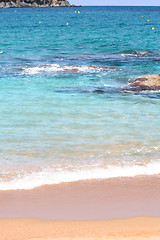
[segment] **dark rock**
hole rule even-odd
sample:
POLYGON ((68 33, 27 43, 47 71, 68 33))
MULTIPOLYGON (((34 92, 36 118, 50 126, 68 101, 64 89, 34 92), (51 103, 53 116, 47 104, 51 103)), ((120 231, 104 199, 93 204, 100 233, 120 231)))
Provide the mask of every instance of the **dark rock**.
POLYGON ((13 1, 9 0, 0 0, 0 8, 11 8, 28 7, 71 7, 72 5, 66 0, 11 0, 13 1))

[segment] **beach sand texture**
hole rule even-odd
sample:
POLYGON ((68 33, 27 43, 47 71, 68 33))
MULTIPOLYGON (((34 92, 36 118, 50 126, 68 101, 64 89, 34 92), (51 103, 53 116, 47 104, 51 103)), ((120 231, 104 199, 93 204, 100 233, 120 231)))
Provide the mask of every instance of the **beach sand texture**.
POLYGON ((0 220, 0 239, 3 240, 54 240, 52 239, 61 240, 72 240, 70 239, 79 240, 83 239, 90 240, 94 239, 121 240, 148 240, 146 239, 155 240, 160 240, 160 218, 133 218, 131 219, 112 220, 106 221, 45 221, 34 219, 8 219, 0 220))
POLYGON ((128 179, 124 178, 115 180, 82 182, 63 184, 59 185, 47 186, 31 190, 5 191, 0 191, 0 240, 74 240, 106 240, 160 240, 160 223, 159 212, 159 201, 160 197, 157 187, 159 184, 159 177, 138 177, 128 179), (151 217, 140 217, 145 215, 151 217), (140 216, 135 218, 133 216, 140 216))
POLYGON ((72 183, 66 183, 55 185, 45 186, 29 190, 4 191, 0 191, 0 218, 36 218, 46 220, 106 220, 147 216, 154 217, 159 217, 160 213, 160 206, 159 202, 160 196, 159 188, 160 180, 159 176, 151 177, 140 176, 135 178, 123 178, 103 180, 87 181, 83 181, 72 183))

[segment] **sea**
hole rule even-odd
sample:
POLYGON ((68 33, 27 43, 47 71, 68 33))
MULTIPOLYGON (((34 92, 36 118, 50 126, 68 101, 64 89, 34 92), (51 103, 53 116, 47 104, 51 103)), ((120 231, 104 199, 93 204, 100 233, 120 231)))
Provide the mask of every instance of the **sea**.
POLYGON ((105 179, 160 175, 160 91, 148 91, 136 92, 123 90, 131 81, 140 76, 160 73, 160 7, 110 7, 104 6, 90 7, 34 8, 20 8, 0 9, 0 190, 31 189, 45 185, 56 184, 86 180, 105 179))

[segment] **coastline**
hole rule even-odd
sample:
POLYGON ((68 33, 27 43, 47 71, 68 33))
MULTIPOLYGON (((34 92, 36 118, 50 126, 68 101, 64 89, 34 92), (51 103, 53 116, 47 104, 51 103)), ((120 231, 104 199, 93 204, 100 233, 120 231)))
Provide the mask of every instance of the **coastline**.
POLYGON ((141 176, 130 178, 120 178, 101 180, 83 181, 51 185, 47 185, 33 189, 25 190, 0 191, 0 218, 37 218, 45 220, 105 220, 121 218, 128 218, 145 216, 148 217, 160 217, 160 207, 159 203, 160 195, 159 187, 160 181, 160 175, 155 176, 141 176))
POLYGON ((1 1, 0 4, 0 8, 22 8, 39 7, 77 7, 76 5, 72 5, 66 0, 57 0, 59 1, 53 0, 48 0, 44 3, 43 1, 36 1, 38 0, 30 1, 25 0, 23 1, 18 0, 12 1, 8 0, 6 1, 1 1))
POLYGON ((147 218, 141 217, 143 218, 121 219, 106 221, 44 221, 36 219, 10 219, 0 220, 0 230, 1 240, 51 240, 55 239, 60 240, 67 240, 76 239, 80 240, 84 239, 89 240, 93 239, 98 240, 98 239, 117 240, 148 240, 146 239, 154 240, 158 240, 160 237, 160 218, 147 218))
POLYGON ((0 232, 1 240, 73 240, 125 240, 160 240, 160 208, 159 204, 160 194, 159 190, 160 176, 155 176, 141 176, 129 178, 119 178, 103 180, 82 181, 76 182, 53 185, 47 185, 29 190, 14 190, 0 191, 0 232))

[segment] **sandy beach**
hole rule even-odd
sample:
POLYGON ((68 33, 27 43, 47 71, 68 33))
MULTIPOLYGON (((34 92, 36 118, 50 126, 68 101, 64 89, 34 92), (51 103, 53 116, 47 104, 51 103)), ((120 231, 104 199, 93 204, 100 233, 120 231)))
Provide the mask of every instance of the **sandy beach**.
POLYGON ((0 191, 0 240, 69 240, 73 239, 80 240, 104 239, 111 240, 160 240, 160 210, 159 203, 160 195, 158 189, 159 181, 159 176, 151 177, 146 177, 140 176, 136 178, 123 178, 101 181, 82 181, 74 183, 67 183, 42 187, 30 190, 0 191))
POLYGON ((102 181, 84 181, 73 183, 68 183, 57 185, 45 186, 30 190, 0 191, 0 240, 69 240, 73 239, 80 240, 104 239, 111 240, 160 240, 160 210, 159 203, 160 195, 158 190, 159 180, 159 176, 151 177, 146 177, 140 176, 136 178, 122 178, 102 181))
POLYGON ((159 188, 160 180, 160 176, 140 176, 133 178, 119 178, 103 180, 83 181, 53 185, 47 185, 37 188, 29 190, 24 190, 0 191, 0 218, 36 218, 44 220, 105 220, 126 218, 141 217, 143 216, 148 217, 160 217, 160 206, 159 202, 160 196, 159 188))
POLYGON ((90 240, 95 239, 119 240, 160 240, 160 218, 133 218, 131 219, 127 219, 104 221, 45 221, 34 219, 10 219, 0 220, 0 239, 3 240, 54 240, 52 239, 61 240, 69 240, 74 239, 79 240, 83 239, 90 240))

